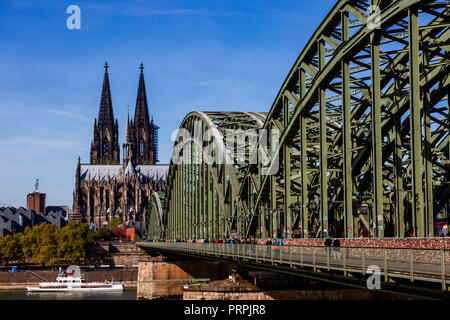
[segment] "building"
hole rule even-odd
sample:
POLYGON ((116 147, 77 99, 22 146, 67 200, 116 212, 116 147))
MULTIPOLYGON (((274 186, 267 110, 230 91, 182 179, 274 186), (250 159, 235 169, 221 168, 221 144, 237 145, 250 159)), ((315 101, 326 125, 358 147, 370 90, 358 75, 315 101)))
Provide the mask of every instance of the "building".
POLYGON ((68 214, 68 218, 69 222, 74 222, 79 223, 83 221, 83 217, 81 213, 79 212, 73 213, 75 212, 71 212, 68 214))
POLYGON ((45 211, 45 204, 46 194, 44 193, 39 193, 38 190, 38 182, 39 180, 37 178, 35 186, 35 190, 33 193, 29 193, 27 196, 27 209, 29 210, 33 210, 38 213, 44 213, 45 211))
POLYGON ((141 62, 139 80, 134 117, 131 121, 128 113, 124 141, 122 145, 122 164, 120 160, 120 153, 118 137, 118 121, 114 118, 108 70, 108 66, 106 63, 98 118, 94 122, 94 134, 91 147, 89 164, 82 164, 79 157, 76 171, 75 188, 73 198, 73 216, 93 224, 97 228, 106 225, 112 218, 120 217, 124 222, 146 220, 146 212, 152 192, 166 190, 166 179, 169 165, 158 165, 157 133, 158 127, 150 120, 146 92, 143 69, 143 65, 141 62))
POLYGON ((24 231, 27 226, 32 227, 44 223, 48 223, 56 225, 59 228, 64 227, 67 223, 67 214, 63 211, 51 211, 47 213, 38 213, 35 211, 21 207, 17 209, 13 207, 0 207, 0 236, 4 236, 6 235, 24 231))
POLYGON ((70 212, 70 208, 69 206, 59 205, 53 205, 49 206, 46 206, 45 209, 45 213, 47 214, 53 211, 54 212, 63 211, 67 214, 71 213, 70 212))

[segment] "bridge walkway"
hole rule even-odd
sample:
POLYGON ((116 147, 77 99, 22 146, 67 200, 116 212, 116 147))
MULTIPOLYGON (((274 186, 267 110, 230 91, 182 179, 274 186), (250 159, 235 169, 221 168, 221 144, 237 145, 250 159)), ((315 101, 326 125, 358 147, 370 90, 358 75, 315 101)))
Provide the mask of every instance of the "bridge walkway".
POLYGON ((276 272, 277 269, 287 268, 294 270, 309 268, 316 272, 331 271, 342 272, 345 277, 353 277, 355 273, 366 277, 374 272, 379 274, 386 282, 395 282, 403 279, 413 283, 419 281, 429 283, 440 284, 442 291, 448 291, 448 284, 450 280, 450 251, 442 249, 429 249, 354 247, 340 247, 338 251, 339 255, 334 253, 334 248, 321 246, 299 246, 289 245, 281 246, 275 245, 212 243, 168 242, 139 242, 138 246, 149 249, 159 250, 192 255, 220 260, 232 260, 268 266, 276 272))

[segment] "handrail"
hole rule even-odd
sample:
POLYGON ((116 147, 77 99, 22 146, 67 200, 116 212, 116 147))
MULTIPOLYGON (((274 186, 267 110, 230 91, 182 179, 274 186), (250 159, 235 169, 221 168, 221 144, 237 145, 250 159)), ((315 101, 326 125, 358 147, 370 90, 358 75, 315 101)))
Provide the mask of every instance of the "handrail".
POLYGON ((384 278, 386 282, 391 277, 407 277, 412 282, 418 279, 442 283, 443 290, 447 290, 447 284, 450 276, 449 265, 450 255, 446 255, 445 249, 379 248, 363 247, 339 247, 343 252, 343 260, 340 256, 341 250, 332 247, 318 246, 297 246, 254 244, 204 243, 178 242, 140 242, 138 246, 149 247, 159 249, 204 255, 227 257, 234 260, 244 259, 258 263, 266 262, 275 265, 288 265, 291 269, 293 265, 313 267, 314 271, 321 268, 343 271, 345 276, 350 272, 358 272, 365 276, 367 268, 375 264, 384 270, 384 278), (285 247, 289 247, 289 253, 281 253, 285 247), (398 252, 403 253, 398 256, 398 252))
MULTIPOLYGON (((390 246, 385 247, 359 246, 339 246, 339 248, 344 249, 371 249, 375 250, 376 249, 381 250, 385 249, 398 250, 416 250, 435 251, 439 251, 441 250, 450 252, 450 248, 414 248, 388 247, 390 246)), ((201 245, 208 244, 228 245, 231 244, 227 242, 219 243, 214 243, 192 242, 183 242, 161 241, 153 241, 149 242, 139 242, 142 243, 157 243, 180 244, 197 244, 201 245)), ((317 248, 326 248, 326 245, 307 245, 287 244, 283 244, 282 247, 286 247, 288 246, 292 247, 317 248)), ((233 245, 243 245, 266 246, 279 246, 279 244, 272 244, 270 245, 258 243, 233 243, 233 245)))

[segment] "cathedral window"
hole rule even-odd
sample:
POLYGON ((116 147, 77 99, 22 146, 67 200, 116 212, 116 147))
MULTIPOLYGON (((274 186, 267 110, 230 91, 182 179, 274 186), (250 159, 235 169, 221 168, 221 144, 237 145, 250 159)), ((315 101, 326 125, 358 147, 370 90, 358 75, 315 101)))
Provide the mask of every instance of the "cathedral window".
POLYGON ((103 153, 107 153, 109 149, 108 141, 105 139, 103 143, 103 153))
POLYGON ((143 139, 140 139, 139 148, 139 152, 140 154, 144 153, 144 143, 143 139))

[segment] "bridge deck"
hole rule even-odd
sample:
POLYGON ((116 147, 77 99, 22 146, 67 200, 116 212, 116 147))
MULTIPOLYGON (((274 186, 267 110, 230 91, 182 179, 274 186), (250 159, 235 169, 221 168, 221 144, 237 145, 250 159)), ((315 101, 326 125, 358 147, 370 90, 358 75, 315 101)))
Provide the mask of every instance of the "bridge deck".
POLYGON ((410 282, 419 281, 441 284, 442 291, 448 291, 447 283, 450 279, 450 250, 436 249, 417 249, 340 247, 338 253, 334 253, 334 248, 294 246, 290 245, 284 246, 272 245, 215 243, 155 242, 141 242, 137 245, 146 248, 200 256, 221 260, 240 260, 255 263, 270 265, 274 269, 286 267, 290 269, 311 268, 315 271, 329 270, 334 271, 342 271, 346 277, 356 273, 363 275, 370 275, 369 266, 373 267, 387 281, 398 279, 409 279, 410 282))

